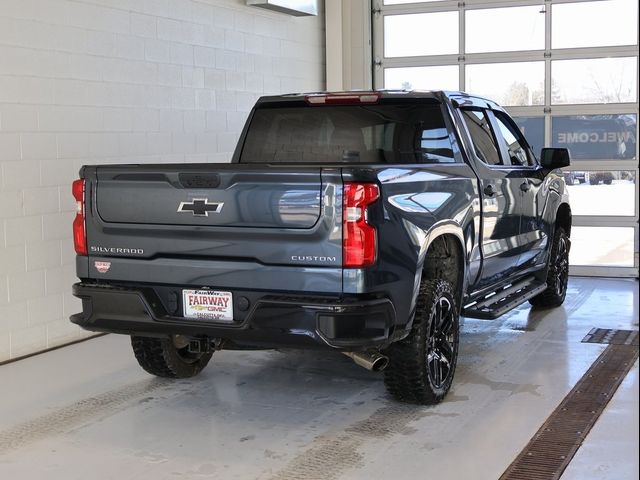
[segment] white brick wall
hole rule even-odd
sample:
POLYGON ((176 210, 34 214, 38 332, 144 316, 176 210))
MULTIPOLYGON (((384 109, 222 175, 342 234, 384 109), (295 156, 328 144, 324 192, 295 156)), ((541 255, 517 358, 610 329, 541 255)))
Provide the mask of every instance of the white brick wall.
POLYGON ((79 310, 79 304, 69 291, 75 279, 71 226, 74 206, 69 187, 82 164, 133 162, 228 162, 249 109, 259 95, 324 89, 324 17, 295 18, 245 6, 243 0, 0 0, 0 362, 77 339, 86 334, 68 322, 68 316, 79 310))

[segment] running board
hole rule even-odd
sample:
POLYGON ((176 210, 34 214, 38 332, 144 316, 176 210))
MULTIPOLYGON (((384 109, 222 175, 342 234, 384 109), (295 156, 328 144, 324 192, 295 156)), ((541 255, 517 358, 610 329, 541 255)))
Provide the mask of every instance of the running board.
POLYGON ((466 307, 462 311, 462 315, 466 317, 482 319, 495 319, 515 308, 535 296, 543 292, 547 287, 546 283, 542 283, 534 278, 527 278, 505 288, 497 290, 496 292, 466 307))

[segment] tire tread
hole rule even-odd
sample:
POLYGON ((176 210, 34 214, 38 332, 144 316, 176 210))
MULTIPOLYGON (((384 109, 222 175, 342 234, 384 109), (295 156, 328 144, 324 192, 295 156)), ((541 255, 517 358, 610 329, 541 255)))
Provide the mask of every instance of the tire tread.
POLYGON ((547 276, 547 289, 538 295, 530 299, 529 302, 533 307, 558 307, 564 302, 566 295, 566 288, 564 294, 559 296, 556 292, 556 284, 557 278, 555 273, 558 261, 558 251, 560 239, 563 236, 567 236, 566 233, 562 227, 558 226, 554 235, 553 243, 551 253, 549 260, 550 264, 547 276))
POLYGON ((384 382, 388 392, 397 399, 404 402, 429 405, 439 403, 445 396, 449 389, 454 375, 457 356, 457 336, 451 375, 442 389, 435 392, 429 382, 426 371, 426 338, 431 309, 443 294, 449 295, 456 319, 454 328, 458 329, 458 309, 451 285, 443 280, 428 280, 422 281, 416 304, 416 312, 411 332, 406 338, 391 345, 386 352, 389 358, 389 364, 384 371, 384 382))
POLYGON ((140 366, 147 372, 158 377, 169 378, 187 378, 197 375, 208 363, 212 355, 211 353, 204 354, 198 359, 192 363, 186 362, 180 357, 175 346, 170 338, 156 338, 132 336, 131 341, 133 352, 140 366))

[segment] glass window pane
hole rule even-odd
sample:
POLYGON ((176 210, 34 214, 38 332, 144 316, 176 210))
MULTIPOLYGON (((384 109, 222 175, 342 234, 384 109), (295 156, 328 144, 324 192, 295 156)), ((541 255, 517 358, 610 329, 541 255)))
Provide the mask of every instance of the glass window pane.
POLYGON ((514 122, 516 123, 530 145, 535 155, 538 157, 544 144, 544 117, 513 117, 514 122))
POLYGON ((544 105, 544 62, 516 62, 514 63, 474 64, 465 66, 466 78, 466 92, 479 95, 491 99, 504 106, 544 105))
POLYGON ((509 156, 510 161, 512 165, 521 166, 527 166, 534 165, 529 153, 528 149, 522 140, 522 136, 516 127, 511 123, 506 115, 501 112, 497 111, 494 113, 499 130, 496 134, 499 138, 498 142, 503 141, 509 156))
POLYGON ((467 10, 465 14, 465 52, 472 53, 531 50, 544 49, 545 45, 544 31, 545 23, 544 5, 536 6, 467 10))
POLYGON ((614 266, 629 267, 634 267, 634 229, 630 227, 591 227, 573 226, 571 232, 570 265, 614 266))
POLYGON ((552 117, 552 146, 570 149, 572 160, 632 160, 636 158, 636 140, 637 118, 635 114, 605 115, 563 116, 552 117))
POLYGON ((361 105, 329 105, 320 107, 260 108, 255 110, 239 162, 244 163, 415 163, 421 159, 416 153, 418 124, 424 118, 423 127, 446 132, 446 121, 439 105, 396 103, 387 102, 383 104, 361 105))
POLYGON ((571 201, 571 207, 573 215, 597 216, 635 216, 636 182, 636 171, 565 171, 564 175, 571 201))
POLYGON ((637 57, 623 57, 619 58, 607 58, 552 61, 551 71, 552 77, 552 104, 559 104, 574 103, 578 104, 589 103, 612 103, 635 102, 637 98, 637 79, 636 75, 637 57))
POLYGON ((454 12, 444 12, 398 15, 385 15, 384 20, 384 57, 404 57, 428 55, 457 54, 459 50, 458 31, 458 11, 454 12))
POLYGON ((594 47, 599 46, 624 45, 632 45, 637 43, 638 8, 638 0, 612 0, 605 1, 557 4, 552 6, 552 48, 594 47))
POLYGON ((386 89, 404 89, 409 90, 413 89, 436 90, 459 90, 459 66, 414 67, 392 68, 384 69, 384 84, 386 89))
POLYGON ((461 110, 461 111, 475 149, 476 154, 480 160, 490 165, 498 165, 502 163, 492 132, 489 121, 486 115, 483 111, 469 110, 461 110))
POLYGON ((384 0, 384 5, 395 5, 402 4, 421 3, 434 2, 441 1, 445 1, 443 0, 384 0))
POLYGON ((422 127, 421 134, 419 141, 419 151, 422 163, 455 163, 457 160, 454 155, 454 150, 449 133, 443 121, 437 122, 433 122, 430 118, 426 118, 422 127))

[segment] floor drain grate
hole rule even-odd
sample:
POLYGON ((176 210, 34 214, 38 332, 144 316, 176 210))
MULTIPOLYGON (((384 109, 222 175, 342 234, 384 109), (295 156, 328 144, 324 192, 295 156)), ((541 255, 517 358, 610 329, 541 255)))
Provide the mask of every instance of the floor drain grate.
POLYGON ((638 357, 638 347, 630 345, 612 345, 608 346, 551 415, 500 478, 500 480, 556 480, 560 477, 623 379, 638 357))
POLYGON ((593 328, 582 340, 583 343, 594 343, 616 345, 633 345, 638 346, 638 330, 621 330, 611 329, 593 328))

